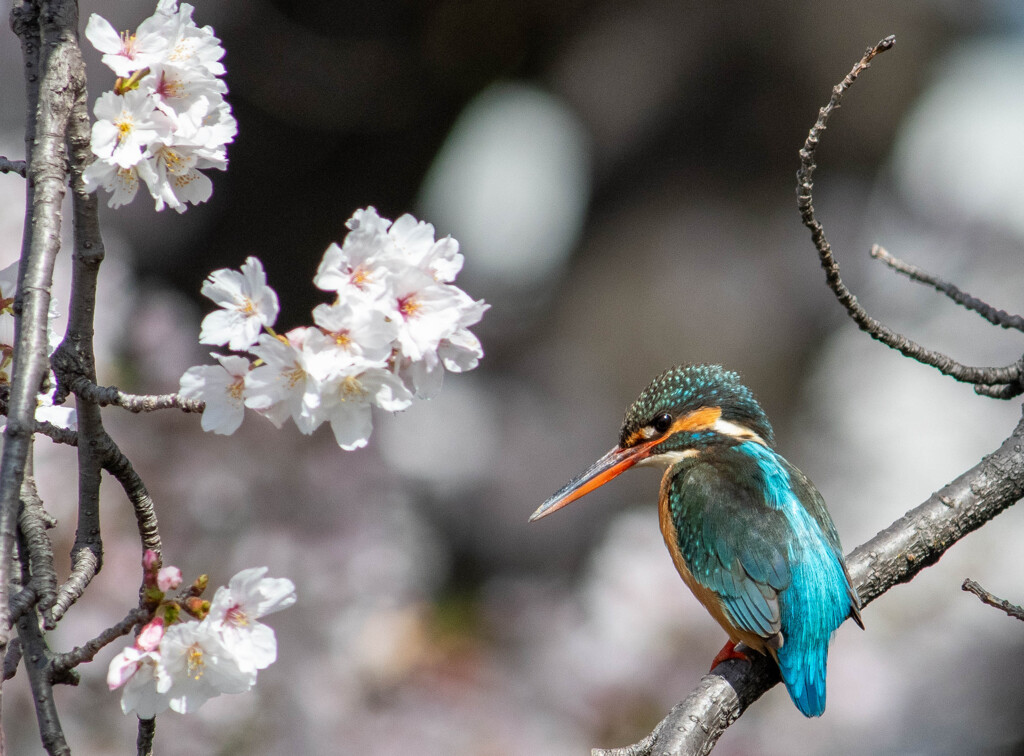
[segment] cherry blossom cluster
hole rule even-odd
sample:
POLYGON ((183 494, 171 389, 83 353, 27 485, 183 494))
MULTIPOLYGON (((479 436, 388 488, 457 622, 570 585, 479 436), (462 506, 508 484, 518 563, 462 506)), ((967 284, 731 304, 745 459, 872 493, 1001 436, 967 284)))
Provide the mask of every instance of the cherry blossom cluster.
POLYGON ((296 600, 294 585, 289 579, 264 577, 268 568, 250 568, 237 573, 226 587, 218 587, 212 602, 201 599, 207 580, 203 575, 187 590, 183 598, 169 599, 165 595, 181 586, 182 574, 176 566, 158 568, 156 552, 147 551, 143 559, 147 601, 157 607, 155 617, 145 625, 131 646, 124 649, 110 662, 107 678, 109 690, 122 689, 121 707, 125 714, 134 712, 141 718, 151 718, 169 708, 179 713, 193 712, 208 700, 221 694, 246 692, 255 684, 258 670, 266 668, 276 660, 276 639, 273 629, 258 621, 261 617, 291 606, 296 600))
MULTIPOLYGON (((0 385, 9 385, 12 377, 11 372, 15 347, 15 328, 14 305, 16 293, 19 263, 15 262, 0 271, 0 385)), ((38 421, 45 421, 62 427, 75 429, 77 422, 76 409, 56 406, 52 403, 56 382, 51 371, 49 382, 51 388, 48 393, 40 393, 37 397, 37 406, 35 417, 38 421)), ((60 336, 53 327, 59 316, 55 299, 51 297, 48 310, 47 329, 48 353, 52 353, 59 346, 60 336)))
POLYGON ((457 241, 449 237, 435 241, 435 227, 406 214, 391 223, 370 207, 356 211, 347 222, 349 231, 341 245, 330 244, 312 282, 320 289, 336 294, 334 302, 318 305, 312 312, 313 325, 278 334, 273 329, 279 310, 277 295, 267 284, 262 263, 250 256, 238 271, 226 269, 212 272, 200 291, 222 308, 207 315, 201 326, 200 342, 252 353, 257 359, 212 353, 218 364, 190 368, 180 379, 180 396, 205 400, 202 429, 228 435, 240 427, 247 406, 280 427, 290 417, 306 435, 328 422, 339 445, 346 451, 365 446, 372 431, 372 405, 391 412, 407 409, 416 398, 429 398, 439 391, 445 369, 457 373, 475 368, 483 354, 480 342, 468 328, 478 323, 490 305, 473 299, 453 283, 464 262, 457 241))
POLYGON ((192 19, 193 6, 173 0, 159 0, 155 13, 140 24, 136 32, 119 34, 109 22, 93 13, 84 32, 95 48, 104 54, 102 60, 118 77, 113 91, 106 92, 97 99, 90 146, 97 159, 85 170, 84 181, 90 192, 102 187, 111 194, 108 205, 115 208, 133 201, 141 178, 155 201, 157 212, 168 206, 184 213, 188 204, 205 202, 212 195, 212 181, 200 169, 227 169, 226 146, 237 134, 237 124, 223 95, 228 91, 222 79, 224 50, 211 27, 198 27, 192 19))

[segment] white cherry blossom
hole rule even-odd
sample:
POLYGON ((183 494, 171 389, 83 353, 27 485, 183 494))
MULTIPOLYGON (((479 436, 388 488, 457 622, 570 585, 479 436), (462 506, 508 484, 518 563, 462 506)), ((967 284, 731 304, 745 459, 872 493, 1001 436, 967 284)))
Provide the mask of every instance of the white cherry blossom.
POLYGON ((383 368, 363 368, 354 366, 348 370, 331 375, 322 383, 319 415, 330 424, 336 441, 342 449, 351 450, 365 446, 372 431, 371 404, 392 412, 406 409, 413 402, 413 395, 398 376, 383 368))
POLYGON ((229 436, 236 431, 244 419, 245 382, 250 370, 251 362, 242 356, 211 354, 220 365, 196 366, 188 369, 180 380, 179 395, 184 398, 201 399, 206 405, 202 416, 201 427, 206 431, 229 436))
POLYGON ((346 359, 350 362, 379 363, 381 367, 391 354, 393 342, 397 334, 397 325, 392 321, 387 319, 383 312, 375 308, 372 302, 362 298, 355 297, 331 305, 325 304, 318 305, 312 313, 314 323, 322 329, 323 349, 336 349, 340 359, 346 359))
POLYGON ((160 138, 166 138, 171 132, 172 124, 169 118, 156 108, 156 101, 145 91, 136 88, 121 95, 110 92, 103 93, 96 102, 94 109, 97 119, 92 128, 91 146, 98 158, 116 163, 120 168, 130 168, 140 162, 150 144, 160 138))
POLYGON ((266 578, 267 567, 244 569, 231 578, 228 586, 218 588, 211 603, 210 612, 204 621, 218 634, 224 646, 233 656, 241 669, 253 671, 266 668, 276 660, 277 644, 273 629, 257 620, 262 617, 289 607, 296 602, 295 586, 290 580, 283 578, 266 578))
POLYGON ((319 416, 317 410, 320 403, 320 384, 311 355, 305 342, 306 332, 312 329, 300 328, 289 332, 282 339, 264 334, 259 337, 259 342, 249 350, 262 360, 263 364, 253 369, 246 380, 246 396, 245 405, 257 411, 279 428, 290 416, 303 433, 312 433, 323 421, 319 416))
POLYGON ((152 16, 141 23, 134 35, 127 32, 119 34, 107 20, 94 13, 90 15, 85 31, 85 36, 96 49, 103 53, 102 62, 113 70, 118 77, 126 77, 133 72, 154 64, 164 59, 170 48, 169 27, 167 18, 158 15, 152 16))
POLYGON ((171 625, 166 631, 160 646, 160 673, 156 678, 156 692, 167 697, 171 709, 181 714, 193 712, 209 699, 224 693, 229 694, 247 692, 257 680, 255 670, 241 668, 237 660, 223 644, 218 633, 214 632, 210 626, 195 620, 171 625))
POLYGON ((88 191, 92 192, 101 187, 111 195, 108 201, 108 207, 115 208, 130 203, 136 195, 140 182, 139 167, 143 162, 126 168, 122 167, 115 162, 108 160, 97 159, 87 166, 83 174, 83 180, 88 191))
POLYGON ((226 345, 233 350, 244 350, 255 343, 263 327, 273 327, 279 310, 277 294, 266 284, 266 275, 261 262, 256 257, 249 257, 241 267, 241 271, 223 269, 212 272, 201 288, 201 293, 215 302, 221 309, 208 314, 201 324, 200 343, 226 345))

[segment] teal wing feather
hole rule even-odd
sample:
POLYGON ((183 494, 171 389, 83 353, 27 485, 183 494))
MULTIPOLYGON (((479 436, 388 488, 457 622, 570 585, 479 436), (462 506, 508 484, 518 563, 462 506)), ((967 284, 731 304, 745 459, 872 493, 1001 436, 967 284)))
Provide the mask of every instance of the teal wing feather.
POLYGON ((830 549, 841 565, 846 578, 847 594, 850 600, 850 615, 860 627, 864 627, 860 612, 861 602, 847 569, 839 536, 822 496, 818 490, 804 474, 783 458, 779 457, 780 462, 784 465, 791 477, 791 485, 798 499, 821 529, 830 549))
POLYGON ((785 552, 790 535, 784 515, 767 507, 755 488, 736 475, 733 466, 724 466, 702 461, 691 466, 682 474, 674 476, 670 484, 669 505, 680 552, 695 580, 715 593, 721 601, 724 612, 737 628, 761 637, 773 645, 782 627, 778 594, 789 586, 791 578, 785 552))

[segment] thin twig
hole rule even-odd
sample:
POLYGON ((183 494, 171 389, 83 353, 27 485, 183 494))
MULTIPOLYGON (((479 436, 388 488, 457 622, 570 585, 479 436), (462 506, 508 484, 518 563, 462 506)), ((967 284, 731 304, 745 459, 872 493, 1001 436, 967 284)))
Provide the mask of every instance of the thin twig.
POLYGON ((92 661, 99 651, 117 639, 130 633, 135 626, 148 622, 153 616, 153 610, 148 608, 135 608, 123 619, 115 625, 105 630, 82 646, 77 647, 65 653, 55 654, 51 662, 51 673, 55 682, 63 678, 68 671, 83 663, 92 661))
POLYGON ((978 597, 982 602, 990 606, 1001 609, 1009 616, 1019 620, 1024 621, 1024 608, 997 597, 986 590, 976 582, 970 579, 965 579, 962 585, 962 590, 972 593, 978 597))
POLYGON ((99 386, 80 377, 74 380, 69 389, 78 396, 85 398, 101 406, 119 406, 133 413, 148 412, 164 409, 178 409, 187 413, 203 412, 206 403, 202 400, 182 398, 176 393, 160 395, 135 395, 126 393, 114 386, 99 386))
POLYGON ((34 432, 46 436, 56 443, 74 446, 78 446, 78 435, 77 431, 50 423, 46 421, 36 421, 34 432))
POLYGON ((946 296, 957 304, 977 313, 994 325, 1004 328, 1024 331, 1024 318, 1018 315, 1010 314, 987 303, 963 291, 953 284, 945 281, 934 275, 891 255, 886 249, 877 244, 873 244, 870 253, 873 258, 881 261, 895 271, 907 276, 910 280, 930 286, 946 296))
POLYGON ((813 204, 813 173, 816 167, 814 160, 815 152, 830 115, 839 105, 844 94, 876 55, 892 48, 896 38, 890 35, 868 50, 841 83, 833 88, 830 102, 820 109, 818 118, 800 152, 800 167, 797 173, 798 183, 798 205, 803 223, 811 232, 829 287, 857 325, 870 336, 909 358, 937 369, 942 373, 962 382, 989 385, 1018 383, 1022 377, 1019 362, 1002 367, 973 367, 964 365, 940 352, 927 349, 892 330, 868 314, 842 281, 839 267, 820 222, 816 219, 813 204))
POLYGON ((25 160, 10 160, 4 156, 0 156, 0 173, 15 173, 25 178, 27 174, 27 165, 25 160))

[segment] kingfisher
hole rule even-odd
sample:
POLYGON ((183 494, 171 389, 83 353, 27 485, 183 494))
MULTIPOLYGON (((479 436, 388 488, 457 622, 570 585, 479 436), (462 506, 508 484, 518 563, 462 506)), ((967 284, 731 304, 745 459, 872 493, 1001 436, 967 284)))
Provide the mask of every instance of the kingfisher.
POLYGON ((737 374, 716 365, 701 364, 673 367, 656 377, 627 409, 616 446, 547 500, 529 517, 531 522, 547 516, 610 481, 631 467, 652 466, 663 470, 659 498, 660 528, 680 577, 730 637, 711 667, 728 658, 747 658, 737 645, 773 656, 793 703, 806 717, 820 716, 825 710, 827 650, 836 629, 849 617, 862 627, 860 601, 845 564, 839 536, 822 497, 811 481, 774 449, 774 434, 765 412, 737 374))

